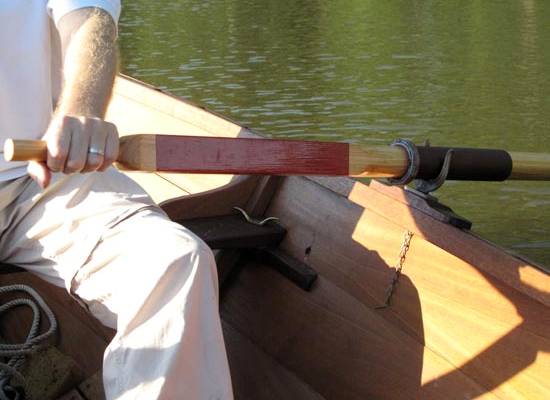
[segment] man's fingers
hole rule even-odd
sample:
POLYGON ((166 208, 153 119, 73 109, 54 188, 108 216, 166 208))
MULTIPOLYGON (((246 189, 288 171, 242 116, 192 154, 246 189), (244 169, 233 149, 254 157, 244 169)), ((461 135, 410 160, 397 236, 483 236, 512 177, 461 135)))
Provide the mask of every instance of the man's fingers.
POLYGON ((86 149, 87 156, 85 166, 82 172, 88 172, 98 170, 103 165, 106 145, 106 140, 108 133, 106 127, 107 123, 101 119, 91 118, 86 120, 86 127, 89 131, 90 138, 89 145, 86 149))
POLYGON ((42 188, 46 188, 49 184, 51 180, 51 173, 45 163, 41 163, 33 161, 28 163, 27 170, 32 179, 34 179, 42 188))
POLYGON ((52 172, 59 172, 64 170, 70 146, 72 129, 79 122, 74 117, 64 116, 63 117, 55 118, 50 125, 46 133, 45 138, 47 142, 48 153, 47 166, 52 172))
POLYGON ((105 153, 104 157, 103 164, 99 169, 99 171, 104 171, 115 162, 118 157, 119 149, 119 138, 117 129, 114 124, 109 123, 105 149, 105 153))
POLYGON ((90 138, 93 133, 93 127, 84 117, 78 117, 72 124, 70 133, 71 135, 70 146, 63 172, 69 174, 83 171, 85 169, 87 158, 87 150, 90 142, 90 138))
POLYGON ((118 133, 115 125, 98 118, 86 117, 58 116, 52 122, 44 138, 47 142, 48 152, 47 166, 53 172, 63 172, 69 174, 79 172, 102 171, 108 168, 118 157, 119 144, 118 133))

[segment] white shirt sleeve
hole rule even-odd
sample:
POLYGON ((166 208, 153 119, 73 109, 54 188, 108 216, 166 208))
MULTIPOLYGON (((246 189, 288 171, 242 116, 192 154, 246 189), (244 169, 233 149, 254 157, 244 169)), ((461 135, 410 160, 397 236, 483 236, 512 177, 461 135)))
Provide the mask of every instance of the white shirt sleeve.
POLYGON ((61 18, 72 11, 82 8, 89 7, 95 7, 100 8, 108 12, 112 17, 116 24, 120 16, 121 8, 121 4, 120 0, 49 0, 47 5, 48 11, 52 17, 56 26, 61 18))

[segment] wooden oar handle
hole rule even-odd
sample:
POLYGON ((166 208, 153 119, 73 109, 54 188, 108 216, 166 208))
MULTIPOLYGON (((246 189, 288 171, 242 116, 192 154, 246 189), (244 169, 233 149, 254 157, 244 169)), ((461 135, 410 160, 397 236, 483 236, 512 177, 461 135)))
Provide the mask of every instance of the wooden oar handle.
POLYGON ((47 157, 47 144, 45 141, 37 140, 21 140, 7 139, 4 144, 4 157, 6 161, 46 161, 47 157))

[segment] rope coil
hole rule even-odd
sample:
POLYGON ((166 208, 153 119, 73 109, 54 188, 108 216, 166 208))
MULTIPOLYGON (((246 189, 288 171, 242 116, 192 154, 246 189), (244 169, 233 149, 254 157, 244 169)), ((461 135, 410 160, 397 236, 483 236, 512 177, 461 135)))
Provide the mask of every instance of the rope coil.
POLYGON ((11 309, 21 306, 27 306, 33 311, 33 318, 32 323, 26 338, 25 342, 16 344, 0 343, 0 357, 3 362, 0 362, 0 400, 19 400, 23 398, 23 394, 15 387, 11 385, 11 380, 14 379, 24 386, 24 378, 19 371, 25 363, 26 356, 37 351, 45 346, 48 339, 53 336, 57 328, 57 322, 55 316, 43 299, 35 290, 28 286, 20 284, 0 287, 0 295, 11 292, 24 292, 32 298, 18 298, 7 302, 0 306, 0 315, 11 309), (49 322, 49 328, 43 333, 39 334, 40 316, 41 318, 40 309, 42 309, 49 322))

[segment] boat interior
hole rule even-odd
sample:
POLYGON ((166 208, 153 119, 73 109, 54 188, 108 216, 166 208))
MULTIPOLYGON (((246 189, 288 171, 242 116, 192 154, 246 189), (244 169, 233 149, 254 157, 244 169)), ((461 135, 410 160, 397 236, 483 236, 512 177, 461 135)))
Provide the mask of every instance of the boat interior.
MULTIPOLYGON (((507 252, 470 232, 465 221, 443 206, 399 188, 375 181, 365 183, 347 178, 208 175, 124 171, 140 184, 172 219, 194 231, 215 250, 220 282, 220 311, 236 399, 254 400, 275 399, 547 399, 550 395, 550 277, 541 267, 507 252)), ((5 266, 0 274, 0 286, 26 282, 41 294, 59 319, 58 333, 48 356, 29 364, 29 399, 69 398, 94 400, 102 398, 100 377, 103 351, 114 333, 95 320, 61 288, 57 288, 18 268, 5 266)), ((120 76, 106 118, 116 123, 121 135, 148 133, 203 136, 260 137, 245 127, 130 78, 120 76)), ((19 342, 27 336, 30 312, 2 315, 0 334, 8 341, 19 342)))

